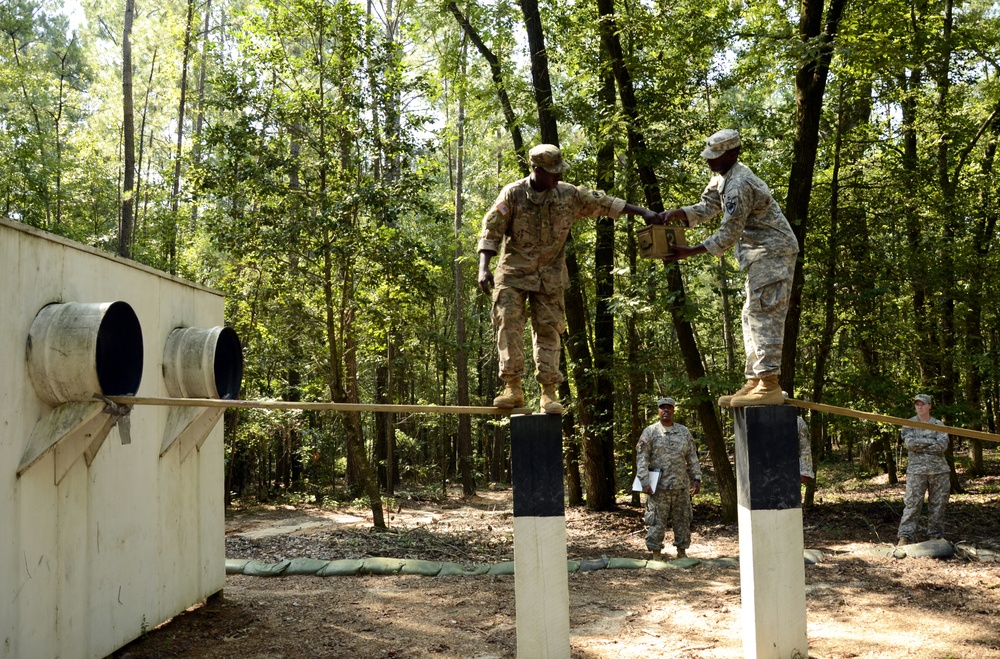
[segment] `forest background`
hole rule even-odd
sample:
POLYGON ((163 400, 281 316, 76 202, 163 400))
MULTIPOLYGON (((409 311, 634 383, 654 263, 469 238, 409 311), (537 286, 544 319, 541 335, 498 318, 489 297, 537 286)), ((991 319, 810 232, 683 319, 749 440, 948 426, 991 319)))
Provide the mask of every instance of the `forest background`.
MULTIPOLYGON (((572 166, 565 179, 658 210, 696 202, 710 174, 698 154, 706 136, 724 126, 742 131, 742 158, 773 190, 802 246, 786 330, 782 386, 801 399, 908 417, 918 390, 935 396, 934 414, 951 425, 995 431, 1000 413, 996 150, 1000 133, 1000 6, 981 0, 624 1, 262 0, 91 0, 63 5, 52 0, 4 0, 0 7, 0 202, 5 216, 221 290, 246 356, 243 399, 487 406, 499 388, 489 299, 476 288, 476 241, 481 219, 503 185, 527 174, 525 151, 538 142, 559 143, 572 166)), ((563 417, 568 503, 603 511, 632 480, 635 441, 662 394, 678 399, 679 420, 694 430, 729 520, 736 512, 730 420, 713 402, 742 384, 742 278, 732 255, 691 259, 679 267, 637 257, 634 219, 580 221, 569 242, 564 400, 572 403, 563 417)), ((381 527, 383 500, 402 484, 442 491, 460 481, 464 492, 509 480, 509 444, 503 419, 462 416, 238 410, 225 416, 227 496, 323 500, 366 499, 381 527)), ((846 458, 896 479, 900 456, 895 427, 816 415, 810 419, 815 460, 846 458)), ((983 443, 954 439, 949 458, 971 478, 983 470, 983 443)), ((693 244, 715 229, 710 224, 687 233, 693 244)))

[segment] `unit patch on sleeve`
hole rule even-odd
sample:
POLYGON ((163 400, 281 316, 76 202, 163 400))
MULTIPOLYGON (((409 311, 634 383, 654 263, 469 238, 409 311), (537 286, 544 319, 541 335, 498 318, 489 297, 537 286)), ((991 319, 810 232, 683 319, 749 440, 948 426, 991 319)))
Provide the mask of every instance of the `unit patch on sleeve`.
POLYGON ((738 196, 736 195, 726 196, 725 203, 725 211, 728 216, 732 216, 736 214, 738 203, 738 196))

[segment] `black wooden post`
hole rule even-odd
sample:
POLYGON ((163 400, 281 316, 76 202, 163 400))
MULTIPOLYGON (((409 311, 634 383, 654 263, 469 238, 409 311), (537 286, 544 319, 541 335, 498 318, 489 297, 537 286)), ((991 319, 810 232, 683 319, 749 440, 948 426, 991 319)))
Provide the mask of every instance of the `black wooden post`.
POLYGON ((753 406, 733 409, 735 419, 741 588, 744 657, 756 659, 784 659, 808 656, 805 597, 805 584, 796 411, 792 406, 753 406))
POLYGON ((548 414, 512 415, 510 424, 513 493, 516 630, 518 658, 565 659, 570 658, 568 585, 564 492, 563 481, 561 416, 548 414))

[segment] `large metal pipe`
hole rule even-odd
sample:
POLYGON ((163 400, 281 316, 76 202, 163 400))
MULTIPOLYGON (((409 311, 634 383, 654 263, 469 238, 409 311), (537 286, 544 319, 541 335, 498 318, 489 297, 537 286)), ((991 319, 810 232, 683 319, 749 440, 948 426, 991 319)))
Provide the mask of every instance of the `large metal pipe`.
POLYGON ((57 406, 67 402, 92 401, 97 395, 110 396, 134 395, 138 390, 143 370, 143 348, 141 326, 135 313, 128 303, 117 301, 108 303, 55 303, 43 307, 32 322, 27 343, 27 358, 29 375, 37 395, 49 405, 57 406))
POLYGON ((243 375, 243 359, 241 343, 235 331, 230 327, 190 328, 174 329, 167 338, 163 359, 164 377, 169 397, 178 398, 238 399, 243 375))

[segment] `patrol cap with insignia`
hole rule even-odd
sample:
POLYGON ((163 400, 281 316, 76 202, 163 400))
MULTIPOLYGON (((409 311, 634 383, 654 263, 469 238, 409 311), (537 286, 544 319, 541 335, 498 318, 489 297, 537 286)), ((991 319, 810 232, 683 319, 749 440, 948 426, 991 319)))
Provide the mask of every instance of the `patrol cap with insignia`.
POLYGON ((551 144, 538 144, 529 151, 529 159, 532 167, 539 167, 551 173, 563 173, 570 167, 562 158, 560 148, 551 144))
POLYGON ((918 394, 914 396, 913 400, 922 402, 929 405, 932 404, 932 399, 930 395, 924 394, 918 394))
POLYGON ((728 151, 741 145, 740 134, 734 129, 723 129, 706 138, 706 148, 699 154, 706 159, 714 159, 719 157, 728 151))
POLYGON ((675 403, 674 399, 669 397, 660 398, 657 402, 657 408, 667 405, 674 407, 675 403))

